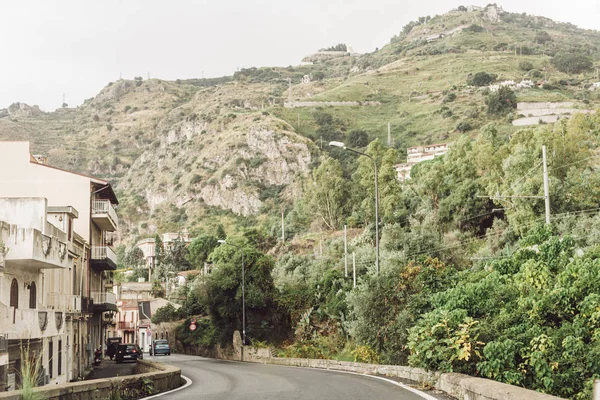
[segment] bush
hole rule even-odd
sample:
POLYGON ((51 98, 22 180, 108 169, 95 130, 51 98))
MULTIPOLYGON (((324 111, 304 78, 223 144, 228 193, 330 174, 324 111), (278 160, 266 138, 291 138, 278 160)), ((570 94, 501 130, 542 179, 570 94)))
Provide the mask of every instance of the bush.
POLYGON ((488 108, 488 114, 495 115, 501 115, 506 114, 517 107, 517 101, 515 93, 508 87, 501 87, 498 91, 494 93, 490 93, 486 98, 485 102, 488 108))
POLYGON ((477 72, 469 82, 471 85, 479 87, 486 86, 490 84, 495 81, 496 77, 495 75, 489 74, 485 72, 477 72))
POLYGON ((551 59, 551 64, 555 66, 559 71, 570 74, 575 72, 575 74, 584 72, 589 70, 593 67, 593 63, 591 58, 584 55, 579 54, 567 53, 563 53, 555 56, 551 59))
POLYGON ((445 103, 453 102, 456 98, 456 93, 452 92, 449 92, 444 98, 442 102, 445 103))
POLYGON ((524 71, 528 71, 533 70, 534 67, 532 63, 528 61, 521 61, 519 64, 519 68, 524 71))
POLYGON ((539 44, 544 44, 552 40, 551 36, 545 31, 540 31, 536 33, 535 38, 535 42, 537 42, 539 44))
POLYGON ((479 33, 484 31, 484 28, 479 25, 475 24, 473 24, 468 27, 463 29, 463 32, 468 32, 479 33))
POLYGON ((470 123, 466 121, 462 121, 456 126, 456 130, 462 133, 469 131, 473 128, 472 127, 470 123))
POLYGON ((312 74, 314 80, 318 81, 322 81, 325 77, 325 76, 324 72, 320 71, 317 71, 312 74))

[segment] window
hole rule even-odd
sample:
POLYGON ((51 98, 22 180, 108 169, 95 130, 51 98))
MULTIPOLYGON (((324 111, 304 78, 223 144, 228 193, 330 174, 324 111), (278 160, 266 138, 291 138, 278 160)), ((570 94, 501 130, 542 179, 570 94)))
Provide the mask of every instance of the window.
POLYGON ((15 323, 16 317, 16 310, 18 307, 18 281, 15 279, 13 279, 11 284, 10 295, 10 307, 14 307, 13 314, 13 324, 15 323))
POLYGON ((60 375, 62 374, 62 340, 59 340, 58 343, 58 370, 57 374, 60 375))
POLYGON ((49 378, 52 379, 53 377, 53 344, 51 340, 48 344, 48 370, 49 378))
POLYGON ((32 309, 36 309, 37 307, 37 298, 36 300, 37 295, 36 290, 36 286, 35 282, 31 282, 29 288, 29 308, 32 309))

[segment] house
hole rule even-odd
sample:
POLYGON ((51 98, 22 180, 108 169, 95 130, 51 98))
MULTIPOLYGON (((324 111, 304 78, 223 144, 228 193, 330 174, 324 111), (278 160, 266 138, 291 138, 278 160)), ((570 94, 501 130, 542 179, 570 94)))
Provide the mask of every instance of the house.
POLYGON ((118 202, 110 182, 50 166, 46 157, 33 158, 28 142, 0 142, 0 199, 0 221, 4 217, 6 239, 15 249, 10 249, 4 264, 12 264, 19 269, 5 267, 0 280, 5 293, 9 293, 10 297, 0 299, 0 311, 5 317, 13 312, 13 325, 18 325, 19 329, 0 323, 0 333, 5 335, 8 351, 8 364, 5 383, 11 390, 21 365, 21 346, 26 324, 33 335, 27 357, 41 354, 46 383, 60 383, 83 376, 85 371, 91 364, 95 348, 101 347, 106 329, 111 323, 110 313, 116 312, 116 299, 112 292, 112 273, 116 268, 116 255, 112 248, 112 233, 118 228, 118 219, 115 208, 118 202), (43 261, 41 255, 52 254, 54 246, 59 246, 61 263, 43 261), (31 248, 20 260, 9 261, 10 257, 16 257, 18 247, 31 248), (30 299, 35 291, 35 308, 27 307, 26 297, 30 299))
POLYGON ((144 311, 142 308, 142 315, 140 318, 140 304, 152 299, 152 283, 148 282, 128 282, 120 285, 116 290, 117 298, 117 312, 115 318, 116 325, 110 333, 110 337, 121 337, 124 343, 137 343, 144 349, 148 341, 148 336, 147 331, 149 327, 149 323, 140 323, 140 321, 146 320, 143 315, 144 311))
POLYGON ((436 144, 421 146, 416 146, 407 148, 407 163, 399 164, 395 167, 397 173, 397 177, 399 181, 403 182, 410 178, 410 172, 413 166, 421 162, 431 160, 448 152, 449 144, 445 143, 440 144, 436 144))
MULTIPOLYGON (((136 245, 142 252, 146 261, 146 266, 150 269, 149 280, 152 280, 152 271, 155 265, 155 246, 156 238, 145 238, 138 241, 136 245)), ((174 242, 181 241, 187 245, 192 241, 189 234, 185 228, 181 232, 175 233, 170 232, 161 234, 161 239, 164 249, 166 250, 170 249, 174 242)))

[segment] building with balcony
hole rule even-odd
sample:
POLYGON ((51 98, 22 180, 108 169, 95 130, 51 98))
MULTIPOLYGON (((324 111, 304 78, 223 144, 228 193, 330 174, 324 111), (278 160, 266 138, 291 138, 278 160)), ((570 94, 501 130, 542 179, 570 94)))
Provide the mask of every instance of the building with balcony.
POLYGON ((448 152, 449 144, 445 143, 437 144, 411 147, 407 148, 407 163, 398 164, 395 168, 397 173, 397 177, 399 181, 403 182, 410 178, 410 173, 413 166, 421 162, 431 160, 448 152))
MULTIPOLYGON (((94 348, 102 347, 110 321, 104 314, 115 313, 116 301, 112 296, 112 272, 116 267, 116 257, 112 247, 113 232, 119 227, 116 209, 118 202, 110 182, 50 166, 48 158, 32 157, 28 142, 0 142, 0 198, 41 198, 47 201, 45 215, 28 213, 22 209, 13 209, 13 220, 4 222, 17 228, 8 228, 7 239, 19 244, 19 251, 9 251, 4 258, 4 269, 20 266, 19 271, 26 274, 38 274, 37 280, 31 276, 18 283, 18 289, 22 294, 19 298, 20 303, 33 290, 24 285, 31 281, 36 283, 34 291, 40 289, 39 281, 43 282, 44 294, 37 296, 47 314, 39 314, 38 320, 46 323, 44 332, 56 328, 61 315, 64 321, 61 327, 64 338, 59 341, 52 340, 48 343, 32 343, 30 353, 43 354, 44 364, 50 382, 69 380, 82 376, 92 361, 94 348), (54 240, 53 235, 59 230, 65 240, 54 240), (39 222, 40 226, 30 226, 34 220, 39 222), (64 253, 68 258, 66 262, 61 258, 64 253)), ((15 323, 19 317, 24 321, 34 317, 26 312, 12 312, 15 323)), ((17 340, 17 332, 8 333, 10 359, 13 340, 17 340)), ((6 310, 0 309, 0 319, 10 313, 10 304, 5 304, 6 310)), ((8 203, 0 203, 0 222, 6 208, 8 203)), ((19 365, 13 364, 12 371, 16 371, 19 365)), ((39 333, 34 328, 31 333, 39 333)))
POLYGON ((68 275, 78 263, 78 256, 68 249, 73 246, 66 233, 50 223, 52 216, 48 211, 47 200, 43 198, 0 198, 0 247, 3 255, 0 267, 0 336, 3 340, 4 349, 0 349, 0 386, 7 390, 14 390, 19 383, 20 371, 24 358, 40 357, 44 379, 49 383, 62 383, 77 377, 73 367, 73 356, 69 351, 69 346, 75 339, 72 315, 81 313, 73 308, 74 299, 68 294, 68 275))

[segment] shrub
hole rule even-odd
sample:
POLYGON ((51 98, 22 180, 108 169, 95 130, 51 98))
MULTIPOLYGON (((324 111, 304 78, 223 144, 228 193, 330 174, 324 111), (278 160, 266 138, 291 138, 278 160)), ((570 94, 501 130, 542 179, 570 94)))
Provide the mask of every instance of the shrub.
POLYGON ((456 130, 462 133, 469 131, 473 128, 472 127, 470 123, 466 121, 462 121, 456 126, 456 130))
POLYGON ((521 61, 519 64, 519 68, 524 71, 528 71, 533 70, 534 67, 532 63, 528 61, 521 61))
POLYGON ((539 44, 544 44, 552 40, 551 36, 545 31, 540 31, 536 33, 535 38, 535 42, 537 42, 539 44))
POLYGON ((484 28, 479 25, 475 24, 473 24, 468 27, 463 29, 463 32, 466 32, 479 33, 484 31, 484 28))
POLYGON ((356 147, 366 147, 369 143, 369 139, 368 135, 366 131, 361 129, 357 129, 359 130, 354 130, 349 133, 348 137, 348 141, 351 146, 356 147))
POLYGON ((515 93, 508 87, 501 87, 498 91, 494 93, 490 93, 486 98, 485 102, 488 108, 488 114, 495 115, 501 115, 505 114, 509 112, 517 107, 517 101, 515 93))
POLYGON ((497 78, 493 75, 485 72, 477 72, 469 82, 471 85, 480 87, 485 86, 486 86, 492 83, 497 78))
POLYGON ((312 74, 314 80, 321 81, 325 78, 325 76, 324 72, 320 71, 317 71, 312 74))
POLYGON ((571 53, 563 53, 555 56, 551 59, 551 64, 555 66, 559 71, 566 73, 581 73, 590 70, 593 66, 592 59, 584 55, 571 53))
POLYGON ((456 98, 456 93, 452 92, 449 92, 444 98, 442 102, 445 103, 453 102, 456 98))

